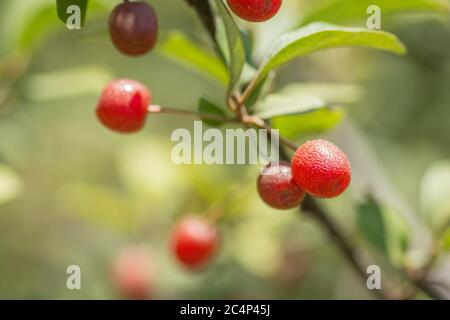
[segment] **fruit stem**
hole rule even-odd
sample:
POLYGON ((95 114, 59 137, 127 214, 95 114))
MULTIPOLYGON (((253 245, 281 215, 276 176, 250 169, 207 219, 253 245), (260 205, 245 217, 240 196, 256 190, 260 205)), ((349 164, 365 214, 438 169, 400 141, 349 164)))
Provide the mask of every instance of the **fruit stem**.
POLYGON ((207 120, 222 122, 241 122, 237 119, 212 113, 202 113, 191 111, 164 107, 157 105, 150 105, 147 109, 149 113, 156 114, 169 114, 196 118, 200 119, 207 120))
POLYGON ((257 80, 259 79, 258 76, 255 76, 251 81, 245 88, 242 94, 239 99, 239 105, 245 104, 251 96, 255 89, 256 89, 258 82, 257 80))

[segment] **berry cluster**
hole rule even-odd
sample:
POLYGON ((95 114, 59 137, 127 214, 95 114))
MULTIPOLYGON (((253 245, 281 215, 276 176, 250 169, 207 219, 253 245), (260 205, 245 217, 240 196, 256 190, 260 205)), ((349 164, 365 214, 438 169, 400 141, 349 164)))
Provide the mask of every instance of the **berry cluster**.
POLYGON ((257 183, 259 193, 264 202, 270 206, 279 209, 289 209, 297 207, 303 199, 305 192, 319 198, 331 198, 336 197, 343 193, 350 183, 351 177, 351 168, 350 163, 345 154, 336 146, 330 142, 318 139, 307 142, 297 149, 292 159, 290 165, 286 163, 275 164, 271 164, 262 170, 257 183))

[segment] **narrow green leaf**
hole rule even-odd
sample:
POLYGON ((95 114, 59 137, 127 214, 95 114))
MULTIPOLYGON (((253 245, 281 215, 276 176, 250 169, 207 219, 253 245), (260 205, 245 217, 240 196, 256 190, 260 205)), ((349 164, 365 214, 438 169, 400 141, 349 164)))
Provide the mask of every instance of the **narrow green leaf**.
POLYGON ((327 107, 326 102, 316 97, 310 96, 299 97, 294 99, 290 96, 287 96, 278 94, 274 94, 268 96, 263 102, 258 105, 255 115, 263 119, 269 119, 278 116, 290 115, 299 114, 310 112, 318 109, 327 107))
MULTIPOLYGON (((198 109, 199 113, 215 114, 221 116, 226 116, 226 113, 224 112, 222 107, 218 104, 205 97, 201 97, 198 104, 198 109)), ((203 122, 208 125, 214 127, 215 127, 219 126, 223 124, 223 122, 215 120, 205 119, 207 118, 202 118, 203 122)))
POLYGON ((266 119, 278 116, 307 113, 319 109, 338 105, 354 103, 358 100, 360 93, 357 87, 352 85, 327 83, 300 83, 288 85, 277 93, 269 95, 256 106, 254 114, 261 118, 266 119))
POLYGON ((229 81, 228 71, 220 59, 206 51, 195 43, 179 32, 172 32, 166 37, 164 39, 158 47, 159 52, 167 56, 172 58, 181 63, 213 78, 226 85, 229 81))
POLYGON ((216 6, 223 23, 227 41, 229 64, 229 77, 230 75, 229 90, 230 92, 234 90, 240 79, 245 63, 245 50, 240 29, 239 28, 225 5, 222 0, 215 0, 216 6))
POLYGON ((361 89, 356 85, 352 84, 323 82, 301 82, 299 83, 293 83, 284 87, 280 92, 293 97, 299 97, 310 96, 322 99, 329 104, 351 104, 357 102, 361 98, 362 94, 361 89))
POLYGON ((272 119, 272 125, 274 128, 279 130, 280 135, 293 139, 297 138, 302 135, 324 132, 333 128, 341 122, 345 115, 345 111, 341 108, 322 108, 315 111, 302 114, 276 117, 272 119))
POLYGON ((396 265, 402 265, 405 254, 409 246, 410 234, 410 228, 406 220, 399 214, 389 208, 380 205, 373 199, 369 199, 357 206, 357 224, 360 235, 370 244, 393 263, 396 265))
POLYGON ((360 204, 357 209, 357 224, 361 235, 372 245, 383 253, 387 255, 387 244, 385 236, 386 234, 386 229, 381 209, 376 202, 372 200, 368 200, 368 201, 360 204))
POLYGON ((53 6, 47 6, 36 12, 36 15, 32 17, 29 22, 25 27, 23 31, 20 35, 19 44, 20 49, 25 49, 37 43, 40 38, 48 34, 54 27, 56 21, 57 24, 57 20, 54 15, 54 10, 53 6))
POLYGON ((334 48, 345 47, 355 47, 359 46, 366 47, 388 51, 398 54, 404 54, 406 49, 396 36, 390 33, 379 31, 374 31, 361 28, 353 28, 341 27, 325 23, 314 23, 284 35, 275 43, 262 63, 257 76, 257 82, 261 81, 271 70, 275 69, 291 60, 317 51, 334 48))
POLYGON ((372 5, 377 5, 381 10, 383 17, 393 14, 404 12, 419 11, 444 13, 448 12, 449 8, 448 2, 440 0, 333 0, 325 3, 326 4, 321 3, 313 8, 312 10, 302 17, 301 22, 304 25, 316 21, 322 21, 339 24, 356 21, 363 23, 367 20, 367 8, 372 5))
POLYGON ((264 119, 272 119, 272 125, 279 130, 281 135, 291 138, 296 138, 301 135, 315 133, 319 133, 331 129, 341 122, 345 114, 344 110, 338 106, 356 102, 360 97, 361 93, 358 87, 353 85, 330 83, 295 83, 285 87, 278 92, 270 95, 258 103, 254 109, 254 114, 264 119))

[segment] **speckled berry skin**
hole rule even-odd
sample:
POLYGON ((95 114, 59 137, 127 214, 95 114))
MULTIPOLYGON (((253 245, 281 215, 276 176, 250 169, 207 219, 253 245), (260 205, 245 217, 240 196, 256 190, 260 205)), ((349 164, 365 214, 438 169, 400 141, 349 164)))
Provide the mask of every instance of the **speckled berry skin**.
POLYGON ((299 206, 305 195, 301 188, 296 184, 294 182, 292 178, 291 168, 289 163, 282 162, 278 164, 270 164, 262 170, 257 181, 257 187, 259 195, 266 204, 274 208, 284 210, 291 209, 299 206))
POLYGON ((121 250, 112 263, 111 276, 113 284, 117 289, 121 297, 125 299, 136 300, 143 300, 150 299, 152 295, 154 270, 150 255, 148 253, 145 249, 138 247, 126 248, 121 250))
POLYGON ((320 198, 331 198, 336 197, 343 193, 351 182, 351 168, 349 160, 343 152, 336 146, 332 143, 324 140, 313 140, 305 143, 296 151, 292 159, 291 164, 292 173, 294 181, 298 185, 304 190, 314 196, 320 198))
POLYGON ((155 46, 158 35, 158 22, 156 13, 152 6, 144 2, 126 2, 116 6, 109 18, 109 31, 111 40, 117 49, 121 52, 127 55, 134 56, 142 55, 148 52, 155 46))
POLYGON ((180 263, 189 269, 198 269, 202 267, 212 259, 218 249, 219 243, 219 234, 215 225, 199 217, 190 216, 184 218, 178 222, 172 234, 171 239, 172 250, 180 263))
POLYGON ((227 0, 228 4, 230 8, 236 15, 245 20, 252 22, 262 22, 266 21, 270 19, 277 14, 282 4, 282 0, 227 0))
POLYGON ((147 108, 151 102, 151 92, 142 84, 136 81, 125 79, 118 79, 107 84, 100 96, 96 111, 98 117, 101 123, 112 130, 123 133, 131 133, 140 130, 145 124, 146 118, 148 113, 147 108))

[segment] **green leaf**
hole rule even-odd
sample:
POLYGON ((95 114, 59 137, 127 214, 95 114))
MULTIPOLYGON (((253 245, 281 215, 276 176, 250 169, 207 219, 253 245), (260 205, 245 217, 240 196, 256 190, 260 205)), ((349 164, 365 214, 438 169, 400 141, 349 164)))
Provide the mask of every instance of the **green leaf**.
POLYGON ((299 98, 293 99, 289 96, 274 94, 275 95, 270 95, 260 104, 258 104, 257 112, 255 112, 255 115, 263 119, 269 119, 278 116, 300 114, 310 112, 327 106, 325 102, 317 97, 307 96, 299 98))
POLYGON ((280 92, 285 95, 296 96, 310 96, 322 99, 329 104, 349 104, 357 102, 361 97, 362 93, 360 88, 356 85, 352 84, 323 82, 301 82, 299 83, 295 83, 285 86, 280 92))
MULTIPOLYGON (((198 104, 198 109, 199 113, 215 114, 216 115, 222 116, 226 116, 226 114, 221 106, 205 97, 201 97, 198 104)), ((215 120, 205 119, 207 118, 202 118, 203 122, 208 125, 214 127, 219 126, 223 124, 223 122, 215 120)))
POLYGON ((114 78, 113 74, 102 67, 94 65, 83 65, 79 67, 75 67, 53 71, 33 74, 24 81, 23 90, 26 98, 32 101, 43 102, 66 99, 71 99, 86 95, 97 95, 102 89, 107 82, 114 78), (58 90, 53 89, 58 86, 58 90))
POLYGON ((224 84, 228 84, 229 80, 228 72, 222 61, 215 56, 207 52, 189 39, 180 32, 172 32, 164 39, 158 47, 159 52, 174 59, 179 62, 215 79, 224 84))
POLYGON ((57 12, 58 18, 64 23, 66 23, 70 15, 71 14, 67 12, 69 7, 74 5, 79 7, 80 8, 81 16, 81 26, 84 26, 84 23, 86 15, 88 0, 56 0, 57 12))
POLYGON ((387 251, 387 245, 385 236, 386 232, 385 226, 381 210, 377 203, 372 200, 368 201, 360 204, 357 209, 357 224, 361 235, 372 245, 386 255, 387 251))
POLYGON ((19 176, 10 168, 4 165, 0 164, 0 204, 7 202, 14 199, 19 195, 22 190, 22 182, 19 176))
POLYGON ((426 171, 421 183, 421 193, 420 195, 422 212, 426 220, 437 234, 441 232, 450 225, 450 161, 441 161, 434 164, 426 171))
POLYGON ((379 31, 374 31, 361 28, 353 28, 341 27, 325 23, 314 23, 281 36, 271 49, 263 61, 258 72, 257 78, 257 82, 261 81, 270 71, 275 69, 291 60, 317 51, 334 48, 345 47, 366 47, 388 51, 398 54, 404 54, 406 49, 396 36, 390 33, 379 31))
MULTIPOLYGON (((3 18, 0 22, 0 54, 3 52, 18 52, 28 54, 30 50, 38 45, 50 34, 55 31, 69 32, 69 30, 61 25, 55 11, 55 0, 16 0, 7 2, 2 7, 3 18)), ((91 15, 96 14, 104 14, 110 8, 110 4, 108 0, 89 0, 89 10, 91 15)))
POLYGON ((54 16, 54 8, 51 6, 47 6, 36 12, 36 15, 32 17, 20 35, 19 42, 19 47, 25 49, 37 43, 40 38, 48 34, 54 28, 56 19, 54 16))
MULTIPOLYGON (((233 91, 239 82, 246 60, 245 55, 245 50, 240 29, 239 28, 225 5, 222 0, 215 0, 216 6, 223 23, 225 33, 227 42, 226 41, 227 45, 230 82, 229 83, 229 92, 233 91)), ((224 42, 219 39, 218 38, 218 42, 224 42)))
POLYGON ((331 129, 341 122, 344 118, 345 112, 342 108, 335 108, 331 109, 327 108, 323 108, 315 111, 303 114, 276 117, 272 119, 272 125, 274 128, 279 130, 279 134, 288 138, 294 139, 302 135, 317 133, 320 133, 331 129))
POLYGON ((275 94, 269 95, 256 106, 254 114, 264 119, 268 119, 272 118, 272 125, 279 130, 281 135, 291 138, 295 138, 300 135, 323 132, 332 128, 342 121, 345 114, 344 110, 338 106, 356 102, 359 98, 361 94, 359 88, 353 85, 328 83, 298 83, 289 85, 284 88, 275 94))
POLYGON ((307 24, 316 21, 323 21, 338 24, 357 21, 365 24, 368 16, 367 12, 367 8, 372 5, 376 5, 379 6, 384 17, 388 15, 404 12, 419 11, 433 11, 441 13, 448 12, 449 8, 448 2, 440 0, 333 0, 325 3, 325 5, 321 4, 314 6, 312 10, 302 17, 301 24, 307 24))
POLYGON ((408 224, 405 219, 396 212, 388 208, 382 207, 374 199, 369 199, 357 206, 357 224, 360 235, 372 246, 396 265, 401 265, 407 249, 408 249, 410 236, 410 229, 408 224))
POLYGON ((450 228, 448 228, 442 235, 440 239, 440 245, 443 250, 447 252, 449 252, 450 250, 450 228))
POLYGON ((118 231, 127 232, 133 232, 138 225, 138 212, 136 209, 136 204, 131 203, 126 196, 106 187, 81 182, 77 183, 71 183, 66 185, 61 188, 59 197, 64 207, 72 214, 87 223, 97 226, 111 228, 118 231))
POLYGON ((2 9, 2 18, 0 21, 0 50, 5 52, 18 51, 27 49, 40 41, 48 30, 49 24, 56 25, 58 21, 55 12, 54 1, 50 0, 35 1, 25 0, 18 0, 5 3, 2 9))
POLYGON ((256 106, 254 114, 261 118, 266 119, 278 116, 296 114, 300 114, 314 111, 318 109, 337 105, 353 103, 358 100, 360 93, 356 86, 342 84, 322 83, 301 83, 297 84, 288 85, 277 93, 268 96, 256 106))

